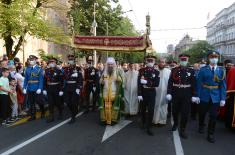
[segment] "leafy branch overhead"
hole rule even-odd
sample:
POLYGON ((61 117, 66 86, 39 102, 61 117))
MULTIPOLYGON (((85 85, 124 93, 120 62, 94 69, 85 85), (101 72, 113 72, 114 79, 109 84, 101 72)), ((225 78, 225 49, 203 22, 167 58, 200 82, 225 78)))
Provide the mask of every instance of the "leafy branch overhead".
MULTIPOLYGON (((56 26, 48 21, 51 19, 45 19, 46 12, 45 8, 49 8, 51 3, 57 0, 37 0, 33 2, 30 0, 0 0, 0 38, 4 39, 7 54, 10 58, 14 57, 19 51, 22 44, 27 34, 45 40, 57 43, 70 44, 70 37, 65 33, 61 27, 56 26)), ((56 7, 61 10, 66 9, 61 6, 56 7)), ((65 12, 68 10, 64 10, 65 12)))

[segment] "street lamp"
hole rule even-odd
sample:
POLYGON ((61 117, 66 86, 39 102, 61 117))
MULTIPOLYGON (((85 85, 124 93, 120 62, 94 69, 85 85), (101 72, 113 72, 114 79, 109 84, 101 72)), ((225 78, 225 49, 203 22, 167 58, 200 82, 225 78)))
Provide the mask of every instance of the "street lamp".
MULTIPOLYGON (((93 35, 96 36, 96 29, 98 25, 96 21, 96 6, 98 6, 98 3, 94 3, 94 10, 93 14, 94 18, 92 25, 93 31, 93 35)), ((93 53, 94 57, 94 66, 96 66, 97 62, 97 53, 95 49, 93 53)))

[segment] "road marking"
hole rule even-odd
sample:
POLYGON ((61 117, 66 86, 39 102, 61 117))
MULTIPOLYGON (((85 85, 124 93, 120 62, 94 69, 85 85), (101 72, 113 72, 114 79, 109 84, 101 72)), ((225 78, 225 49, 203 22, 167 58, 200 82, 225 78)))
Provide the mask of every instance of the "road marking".
MULTIPOLYGON (((176 155, 184 155, 184 153, 181 142, 178 130, 177 130, 173 132, 173 140, 174 142, 176 155)), ((173 118, 171 118, 171 123, 173 127, 173 118)))
POLYGON ((101 142, 103 143, 103 142, 115 134, 126 126, 132 122, 133 121, 127 120, 120 120, 122 121, 118 122, 119 123, 113 126, 107 125, 105 131, 101 142))
MULTIPOLYGON (((27 140, 22 143, 17 145, 2 153, 0 155, 8 155, 15 152, 16 151, 33 142, 49 133, 53 131, 62 126, 70 121, 70 118, 68 118, 68 119, 56 125, 41 133, 27 140)), ((81 116, 81 115, 85 112, 80 112, 80 113, 75 116, 77 117, 81 116)))
MULTIPOLYGON (((11 124, 8 126, 6 127, 12 127, 23 124, 27 122, 29 121, 27 120, 31 117, 29 116, 26 117, 21 119, 17 121, 12 124, 11 124)), ((37 112, 36 115, 36 119, 40 119, 41 117, 41 112, 37 112)), ((48 110, 45 114, 45 119, 48 115, 49 117, 49 112, 48 110)))

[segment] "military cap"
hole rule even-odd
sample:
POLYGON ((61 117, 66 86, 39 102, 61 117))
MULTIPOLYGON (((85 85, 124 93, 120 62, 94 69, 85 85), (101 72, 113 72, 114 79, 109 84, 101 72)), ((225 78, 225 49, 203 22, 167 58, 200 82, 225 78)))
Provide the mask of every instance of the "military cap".
POLYGON ((214 50, 209 50, 207 54, 207 57, 211 56, 215 56, 219 57, 220 53, 218 51, 214 50))
POLYGON ((145 59, 156 59, 156 56, 152 55, 149 55, 145 56, 145 59))
POLYGON ((179 58, 190 58, 190 55, 186 54, 181 54, 180 53, 179 58))
POLYGON ((48 60, 49 64, 51 62, 56 62, 57 64, 58 60, 58 59, 53 57, 51 58, 49 58, 48 60))
POLYGON ((39 58, 34 55, 29 55, 29 59, 33 60, 32 59, 38 60, 37 59, 39 58))
POLYGON ((86 59, 87 62, 89 62, 93 61, 93 58, 90 54, 86 59))
POLYGON ((75 56, 72 54, 70 54, 66 57, 69 59, 75 59, 75 56))

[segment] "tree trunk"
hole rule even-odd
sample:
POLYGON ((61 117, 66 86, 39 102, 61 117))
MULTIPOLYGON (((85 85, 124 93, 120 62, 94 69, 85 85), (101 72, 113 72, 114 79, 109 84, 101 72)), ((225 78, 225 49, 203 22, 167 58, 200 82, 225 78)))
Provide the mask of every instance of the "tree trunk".
POLYGON ((12 35, 8 35, 4 37, 6 52, 6 53, 9 59, 12 59, 13 58, 12 51, 13 46, 14 42, 11 36, 12 35))

